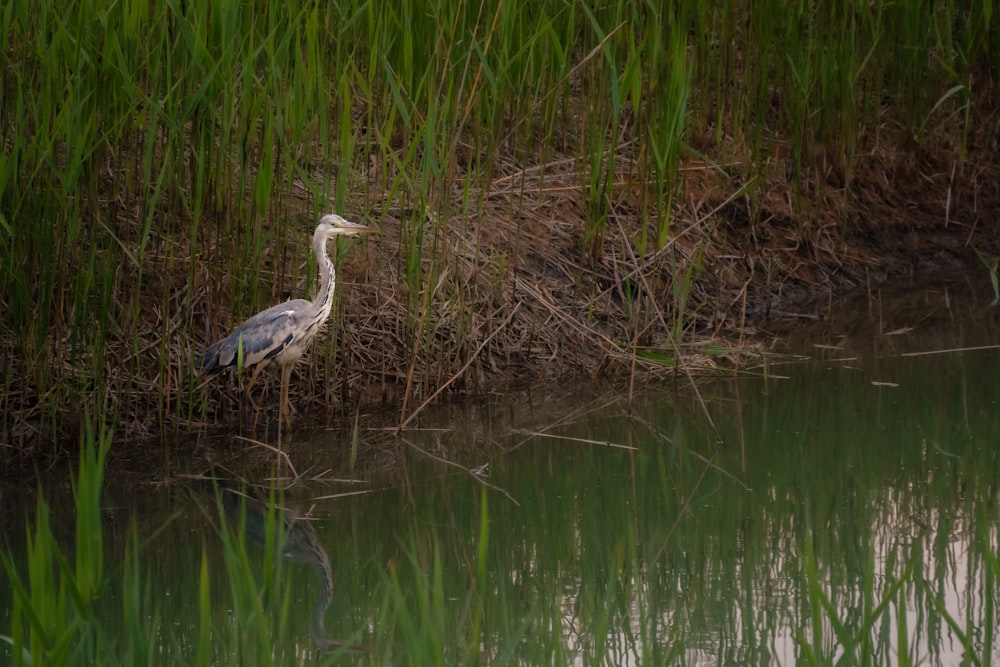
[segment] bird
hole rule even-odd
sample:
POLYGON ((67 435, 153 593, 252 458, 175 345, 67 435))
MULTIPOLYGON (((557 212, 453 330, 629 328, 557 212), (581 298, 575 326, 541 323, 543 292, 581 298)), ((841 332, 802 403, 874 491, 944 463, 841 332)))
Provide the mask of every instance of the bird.
POLYGON ((374 228, 348 221, 336 214, 328 214, 321 217, 313 235, 312 247, 319 267, 321 286, 315 300, 294 299, 271 307, 251 317, 238 326, 230 335, 207 348, 200 362, 202 373, 210 377, 227 368, 239 365, 243 368, 255 368, 246 390, 248 396, 260 372, 273 361, 281 368, 280 418, 290 427, 291 423, 288 404, 288 388, 293 365, 299 360, 325 325, 330 315, 336 281, 335 269, 327 253, 326 244, 329 239, 339 235, 353 236, 375 232, 374 228))
POLYGON ((333 600, 334 594, 333 574, 328 553, 321 543, 312 522, 292 512, 263 501, 238 488, 234 482, 223 478, 214 480, 214 487, 217 499, 221 504, 225 516, 240 529, 248 541, 262 548, 268 548, 268 524, 272 521, 279 525, 273 526, 271 542, 277 539, 278 553, 289 562, 311 565, 321 593, 314 607, 310 627, 317 648, 324 653, 337 652, 351 654, 369 653, 370 648, 334 638, 325 629, 325 615, 333 600))

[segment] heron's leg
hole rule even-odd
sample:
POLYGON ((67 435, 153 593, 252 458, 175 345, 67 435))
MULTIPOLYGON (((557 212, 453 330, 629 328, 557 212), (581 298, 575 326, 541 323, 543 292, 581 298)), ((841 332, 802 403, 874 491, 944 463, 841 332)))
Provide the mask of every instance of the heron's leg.
POLYGON ((265 360, 258 364, 254 367, 253 372, 249 381, 246 387, 245 392, 249 397, 251 390, 255 384, 258 376, 263 369, 269 364, 269 360, 265 360))
POLYGON ((244 393, 251 408, 255 414, 259 412, 259 407, 253 398, 252 394, 252 390, 255 385, 257 378, 263 369, 269 364, 269 360, 265 360, 255 366, 254 367, 251 376, 244 389, 244 393))
POLYGON ((281 386, 280 409, 280 416, 284 419, 287 426, 291 429, 291 423, 288 404, 289 402, 288 396, 290 377, 293 364, 289 363, 281 367, 281 386))

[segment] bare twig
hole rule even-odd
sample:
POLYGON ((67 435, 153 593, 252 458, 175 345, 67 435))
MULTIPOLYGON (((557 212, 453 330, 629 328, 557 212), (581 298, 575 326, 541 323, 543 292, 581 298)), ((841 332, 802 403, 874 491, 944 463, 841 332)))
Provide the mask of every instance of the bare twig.
POLYGON ((519 504, 513 496, 504 489, 495 485, 491 484, 484 479, 482 475, 459 464, 431 453, 412 442, 406 438, 402 438, 403 442, 408 446, 421 454, 441 463, 458 469, 466 473, 482 485, 498 492, 502 494, 519 507, 519 504))

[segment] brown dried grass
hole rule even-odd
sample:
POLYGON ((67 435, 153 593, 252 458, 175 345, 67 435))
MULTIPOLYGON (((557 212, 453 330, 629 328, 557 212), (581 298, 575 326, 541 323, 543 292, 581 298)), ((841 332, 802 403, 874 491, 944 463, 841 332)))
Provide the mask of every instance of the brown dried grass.
MULTIPOLYGON (((543 165, 521 165, 511 155, 499 161, 492 182, 477 192, 445 187, 427 217, 419 287, 413 293, 405 275, 405 228, 415 213, 379 195, 385 174, 359 173, 365 209, 386 211, 375 217, 347 209, 346 215, 379 227, 381 235, 353 248, 339 267, 338 304, 329 330, 293 374, 293 403, 301 413, 329 413, 359 403, 397 409, 401 425, 430 398, 449 392, 480 392, 570 376, 615 376, 654 382, 680 374, 730 371, 760 351, 753 337, 755 317, 780 314, 798 301, 860 285, 975 264, 975 255, 1000 256, 1000 184, 995 157, 996 127, 975 132, 965 153, 941 139, 909 152, 881 138, 869 140, 848 178, 820 157, 795 186, 779 144, 762 170, 738 154, 721 166, 686 157, 667 244, 642 256, 637 251, 644 187, 631 146, 618 146, 606 233, 596 252, 584 246, 585 179, 575 158, 566 156, 543 165), (676 294, 690 274, 688 301, 680 303, 676 294), (463 201, 478 202, 475 214, 463 213, 463 201), (660 361, 638 353, 652 350, 660 361), (671 357, 681 366, 661 363, 671 357)), ((95 402, 117 418, 122 435, 135 437, 202 422, 201 409, 187 400, 200 351, 250 313, 235 313, 229 302, 231 278, 212 269, 213 250, 208 233, 199 255, 188 257, 182 244, 164 233, 147 253, 142 294, 134 294, 137 267, 122 261, 112 299, 121 329, 109 335, 103 359, 66 359, 65 328, 54 327, 48 343, 56 382, 76 384, 80 393, 102 393, 95 402), (102 364, 106 383, 91 387, 88 365, 102 364)), ((273 302, 312 294, 304 279, 313 201, 305 188, 296 187, 275 202, 269 221, 291 221, 287 241, 268 250, 261 271, 273 275, 273 302)), ((11 348, 3 351, 1 369, 19 389, 6 398, 8 443, 30 456, 31 444, 79 433, 79 404, 57 417, 61 433, 43 433, 39 427, 44 402, 11 348)), ((208 384, 195 399, 207 401, 207 421, 232 423, 244 400, 230 378, 208 384)), ((247 414, 252 422, 277 417, 276 381, 255 396, 262 414, 247 414)), ((127 212, 135 208, 122 201, 117 226, 122 239, 135 238, 127 212)), ((695 143, 703 153, 713 153, 706 140, 695 143)))

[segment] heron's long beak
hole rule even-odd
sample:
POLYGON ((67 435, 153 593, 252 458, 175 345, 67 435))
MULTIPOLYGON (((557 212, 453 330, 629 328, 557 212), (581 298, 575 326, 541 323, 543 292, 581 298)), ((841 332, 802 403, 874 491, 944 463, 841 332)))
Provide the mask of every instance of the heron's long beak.
POLYGON ((344 220, 337 228, 341 232, 347 234, 354 234, 373 233, 377 231, 375 228, 344 220))

